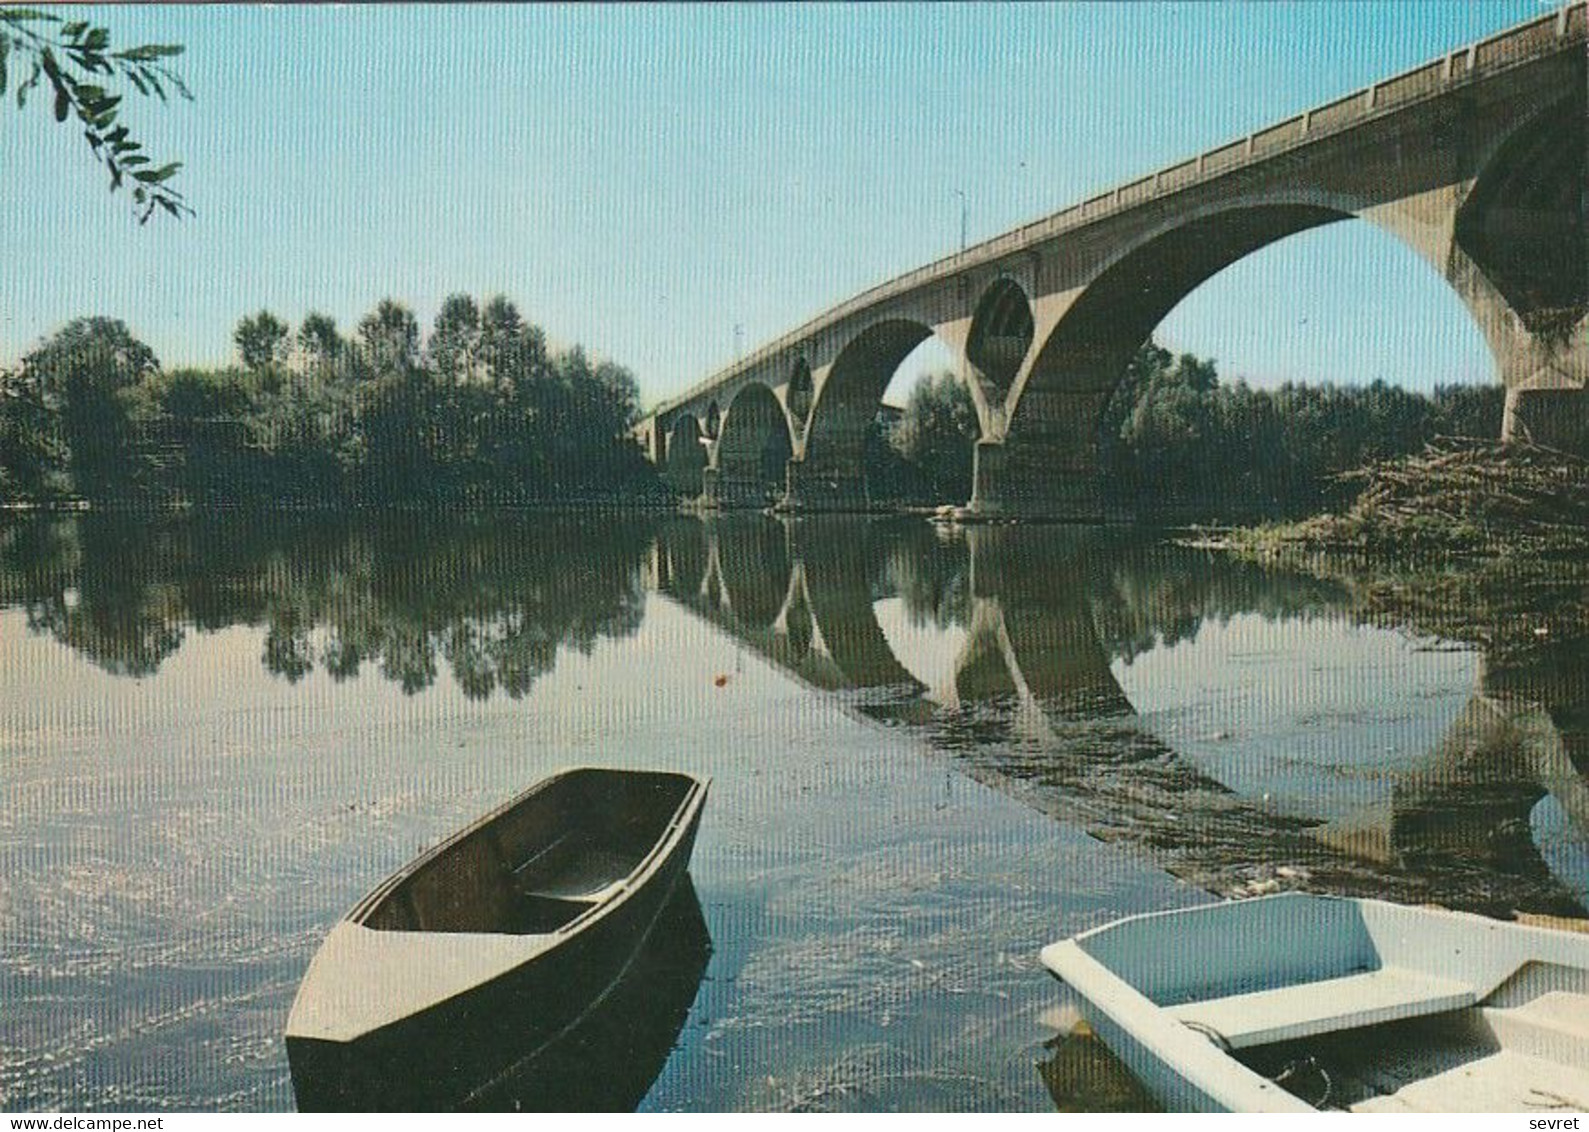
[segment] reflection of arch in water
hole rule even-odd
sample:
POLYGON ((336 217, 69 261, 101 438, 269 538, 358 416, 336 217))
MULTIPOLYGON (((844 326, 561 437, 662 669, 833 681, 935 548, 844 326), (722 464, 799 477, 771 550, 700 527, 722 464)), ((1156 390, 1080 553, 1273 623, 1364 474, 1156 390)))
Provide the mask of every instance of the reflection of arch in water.
POLYGON ((659 528, 656 539, 656 554, 655 583, 660 591, 688 605, 700 589, 707 572, 709 556, 700 521, 692 518, 678 518, 667 522, 659 528))
POLYGON ((915 695, 922 690, 919 681, 897 660, 876 618, 872 580, 876 573, 876 548, 872 524, 828 518, 800 522, 793 527, 793 546, 801 563, 806 596, 824 652, 850 689, 898 688, 915 695))
POLYGON ((970 550, 972 605, 968 640, 945 700, 954 703, 1013 696, 1019 703, 1022 717, 1041 729, 1040 717, 1119 716, 1132 714, 1132 707, 1110 669, 1109 658, 1099 640, 1088 599, 1090 534, 1062 530, 1018 535, 1007 528, 972 528, 966 535, 970 550))
POLYGON ((1555 877, 1533 836, 1530 818, 1542 799, 1551 798, 1580 838, 1589 839, 1589 782, 1585 778, 1584 735, 1574 727, 1562 728, 1561 718, 1580 718, 1589 702, 1589 682, 1561 678, 1559 671, 1521 694, 1509 678, 1486 671, 1475 694, 1422 764, 1396 781, 1389 800, 1314 831, 1319 841, 1372 862, 1400 867, 1457 869, 1492 878, 1497 908, 1535 894, 1552 894, 1570 903, 1567 892, 1583 892, 1583 877, 1555 877), (1548 702, 1540 696, 1572 697, 1548 702))
MULTIPOLYGON (((1553 877, 1529 837, 1528 812, 1547 790, 1589 830, 1589 791, 1551 717, 1589 718, 1584 706, 1544 710, 1507 691, 1504 712, 1491 696, 1479 697, 1420 767, 1396 780, 1391 804, 1349 826, 1319 828, 1310 820, 1283 815, 1232 790, 1133 721, 1135 712, 1115 680, 1092 614, 1090 548, 996 529, 970 531, 974 584, 968 636, 951 687, 933 697, 951 709, 937 725, 964 772, 1062 820, 1080 820, 1095 835, 1145 844, 1179 876, 1230 895, 1250 881, 1271 884, 1282 866, 1327 890, 1414 900, 1437 899, 1508 912, 1507 900, 1541 911, 1571 911, 1567 890, 1553 877), (1365 853, 1375 843, 1395 846, 1395 852, 1365 853)), ((1232 586, 1197 584, 1185 589, 1137 578, 1136 589, 1166 607, 1154 613, 1184 631, 1187 609, 1169 608, 1178 598, 1193 611, 1221 612, 1256 601, 1259 608, 1312 609, 1324 595, 1308 586, 1267 597, 1243 577, 1232 586)), ((1583 679, 1549 694, 1589 703, 1583 679)))
POLYGON ((770 627, 785 604, 790 582, 791 565, 785 526, 773 518, 763 516, 727 516, 705 523, 709 556, 719 574, 725 604, 737 624, 747 629, 761 630, 770 627))
MULTIPOLYGON (((1548 789, 1578 806, 1569 758, 1540 763, 1519 794, 1516 775, 1485 772, 1522 800, 1504 812, 1463 803, 1463 792, 1435 788, 1450 781, 1449 741, 1396 784, 1390 816, 1400 857, 1374 857, 1306 817, 1289 816, 1233 791, 1141 726, 1112 672, 1095 616, 1099 574, 1121 581, 1095 562, 1114 553, 1074 533, 975 528, 965 532, 970 595, 964 621, 968 635, 949 685, 929 692, 893 652, 875 616, 874 601, 901 572, 891 559, 906 542, 880 540, 876 524, 837 518, 790 523, 788 583, 774 612, 769 598, 747 622, 737 616, 745 597, 711 605, 699 584, 675 587, 684 603, 786 671, 820 690, 885 692, 849 701, 853 709, 871 718, 920 725, 925 741, 949 756, 960 772, 1059 820, 1078 823, 1099 837, 1142 845, 1170 872, 1227 896, 1289 874, 1327 891, 1500 908, 1489 896, 1502 884, 1518 904, 1542 911, 1571 910, 1570 899, 1527 844, 1468 860, 1435 851, 1443 838, 1500 844, 1508 828, 1527 829, 1526 813, 1546 779, 1569 784, 1548 789)), ((1195 585, 1183 592, 1146 578, 1132 584, 1163 608, 1155 614, 1184 630, 1187 610, 1223 612, 1279 600, 1278 611, 1315 608, 1323 596, 1307 588, 1267 598, 1245 576, 1226 588, 1195 585)), ((728 561, 772 544, 738 536, 715 543, 713 576, 728 576, 728 561)), ((782 570, 762 571, 776 594, 782 570)), ((717 526, 688 525, 710 540, 717 526)))
POLYGON ((668 595, 804 681, 824 690, 890 689, 910 697, 920 692, 920 684, 895 658, 872 610, 873 551, 865 523, 839 518, 793 522, 763 516, 742 516, 706 523, 694 521, 671 524, 663 534, 669 545, 664 557, 671 563, 689 563, 697 572, 688 576, 676 570, 669 575, 668 595))

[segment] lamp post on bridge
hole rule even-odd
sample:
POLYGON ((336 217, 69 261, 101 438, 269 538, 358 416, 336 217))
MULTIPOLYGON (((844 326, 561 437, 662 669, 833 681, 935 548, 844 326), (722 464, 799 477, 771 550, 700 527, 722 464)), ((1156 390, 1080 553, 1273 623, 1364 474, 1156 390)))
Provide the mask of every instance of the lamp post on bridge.
POLYGON ((969 205, 967 193, 960 189, 952 190, 960 199, 961 204, 960 221, 960 250, 964 251, 968 244, 968 221, 969 205))

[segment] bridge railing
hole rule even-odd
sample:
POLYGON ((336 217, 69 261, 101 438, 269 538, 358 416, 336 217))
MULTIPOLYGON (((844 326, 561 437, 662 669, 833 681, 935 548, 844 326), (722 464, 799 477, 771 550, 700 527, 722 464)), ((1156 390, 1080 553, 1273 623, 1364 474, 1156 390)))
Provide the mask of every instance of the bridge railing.
POLYGON ((1570 4, 1299 114, 985 240, 858 293, 657 406, 650 415, 657 416, 701 397, 743 373, 798 347, 826 328, 850 316, 934 282, 998 260, 1113 213, 1220 176, 1256 158, 1265 158, 1434 96, 1450 87, 1562 49, 1566 42, 1589 36, 1589 0, 1574 0, 1570 4))

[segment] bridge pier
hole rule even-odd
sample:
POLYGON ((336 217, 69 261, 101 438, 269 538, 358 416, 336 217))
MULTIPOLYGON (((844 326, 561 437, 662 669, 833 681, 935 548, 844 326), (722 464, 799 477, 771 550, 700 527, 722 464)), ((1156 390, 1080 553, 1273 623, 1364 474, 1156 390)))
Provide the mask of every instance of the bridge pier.
POLYGON ((844 468, 835 464, 817 465, 805 460, 791 460, 787 464, 785 495, 780 505, 783 509, 809 511, 865 511, 870 509, 864 473, 857 460, 853 468, 844 468))
POLYGON ((704 487, 703 500, 707 505, 728 509, 760 509, 780 501, 783 493, 756 474, 713 468, 707 470, 703 478, 704 487))
POLYGON ((1502 440, 1524 440, 1589 458, 1589 390, 1555 389, 1512 389, 1507 392, 1502 440))
POLYGON ((696 498, 700 506, 711 508, 716 508, 720 506, 720 493, 721 475, 719 469, 708 465, 700 470, 701 492, 696 498))
POLYGON ((973 518, 1019 517, 1079 522, 1100 522, 1106 518, 1101 491, 1101 479, 1092 445, 1084 449, 1040 444, 1011 438, 1001 442, 983 440, 977 443, 974 454, 973 495, 967 509, 973 518))

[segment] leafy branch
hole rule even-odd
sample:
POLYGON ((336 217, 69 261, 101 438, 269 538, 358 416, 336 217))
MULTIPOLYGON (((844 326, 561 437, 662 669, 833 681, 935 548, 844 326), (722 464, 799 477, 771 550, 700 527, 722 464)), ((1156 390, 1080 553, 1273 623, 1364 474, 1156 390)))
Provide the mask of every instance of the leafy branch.
POLYGON ((128 187, 141 225, 159 209, 176 218, 194 213, 180 192, 169 181, 181 168, 179 161, 156 166, 124 124, 118 122, 123 95, 112 93, 103 82, 125 81, 142 96, 168 101, 168 92, 192 102, 193 96, 167 61, 183 52, 182 45, 145 44, 113 52, 109 30, 83 21, 64 22, 58 15, 32 9, 0 7, 0 98, 7 92, 11 69, 30 72, 15 88, 17 108, 24 109, 30 94, 46 80, 53 95, 53 111, 57 123, 75 116, 95 157, 109 173, 111 193, 128 187))

